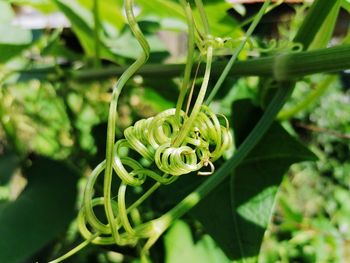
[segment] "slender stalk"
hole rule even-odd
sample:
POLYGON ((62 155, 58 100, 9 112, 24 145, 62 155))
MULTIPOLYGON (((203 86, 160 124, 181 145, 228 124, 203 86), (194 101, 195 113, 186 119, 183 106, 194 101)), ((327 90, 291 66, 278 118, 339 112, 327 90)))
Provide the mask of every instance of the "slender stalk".
POLYGON ((195 3, 197 7, 200 14, 201 20, 202 20, 202 24, 204 29, 204 33, 207 35, 211 34, 210 33, 210 29, 208 19, 206 15, 205 10, 203 5, 202 0, 195 0, 195 3))
MULTIPOLYGON (((235 76, 239 77, 252 76, 266 77, 273 76, 278 76, 278 69, 276 64, 283 64, 283 74, 279 76, 279 79, 285 81, 303 77, 312 74, 327 72, 335 72, 345 70, 350 68, 350 45, 346 44, 329 48, 319 49, 311 51, 285 53, 281 55, 250 59, 245 61, 238 61, 234 63, 227 76, 235 76)), ((117 76, 121 76, 128 66, 120 67, 111 66, 99 69, 64 70, 64 75, 69 80, 82 81, 101 80, 117 76)), ((148 64, 138 70, 138 74, 146 78, 164 78, 177 77, 184 72, 185 64, 148 64)), ((54 81, 60 80, 62 76, 57 76, 56 71, 54 67, 46 67, 44 68, 37 68, 26 70, 17 70, 16 73, 20 73, 25 81, 32 78, 48 79, 54 81)), ((228 62, 224 61, 222 62, 213 62, 211 76, 220 76, 228 62)), ((198 74, 204 74, 205 67, 204 65, 199 68, 198 74)), ((195 63, 194 67, 198 66, 195 63)))
POLYGON ((320 27, 330 11, 338 2, 335 0, 316 0, 311 7, 309 11, 297 33, 294 39, 294 42, 301 43, 303 44, 305 50, 307 50, 317 33, 320 27))
POLYGON ((214 87, 210 93, 206 101, 205 100, 205 104, 210 104, 213 99, 219 90, 230 71, 233 65, 236 61, 238 57, 238 56, 244 47, 250 37, 258 24, 262 18, 266 10, 270 4, 271 0, 267 0, 259 11, 257 15, 254 19, 247 32, 244 40, 240 42, 239 46, 236 48, 234 52, 226 66, 224 70, 220 76, 214 87))
MULTIPOLYGON (((334 72, 344 70, 350 68, 350 45, 342 45, 334 47, 309 51, 294 53, 286 53, 282 55, 259 58, 236 62, 228 73, 229 76, 259 76, 263 77, 274 76, 281 80, 289 80, 302 77, 307 75, 325 72, 334 72), (283 71, 278 69, 276 65, 283 65, 283 71)), ((184 65, 180 64, 173 65, 145 65, 137 73, 145 77, 176 77, 183 71, 184 65)), ((112 67, 101 70, 91 70, 71 71, 70 77, 75 80, 84 81, 94 79, 102 79, 108 77, 119 75, 125 71, 125 67, 112 67)), ((219 62, 213 63, 211 74, 213 76, 219 76, 224 69, 227 62, 219 62)), ((198 74, 204 74, 205 68, 203 65, 199 70, 198 74)))
POLYGON ((50 263, 58 263, 63 261, 67 259, 84 248, 88 245, 89 245, 91 241, 97 237, 98 237, 99 233, 94 233, 96 234, 92 235, 90 239, 85 240, 81 243, 71 250, 67 252, 67 253, 56 259, 49 262, 50 263))
POLYGON ((188 91, 188 87, 189 87, 192 69, 193 63, 194 50, 195 46, 194 23, 191 9, 189 4, 184 1, 185 0, 181 1, 181 2, 185 10, 188 26, 188 42, 187 61, 185 67, 185 71, 183 80, 180 92, 176 106, 176 110, 175 115, 179 123, 180 119, 180 112, 182 108, 185 97, 188 91))
POLYGON ((179 147, 184 140, 188 133, 195 119, 200 111, 200 108, 203 102, 205 96, 209 81, 211 68, 213 51, 213 47, 210 45, 207 49, 206 68, 202 84, 198 95, 190 116, 186 121, 178 134, 175 138, 172 144, 173 147, 179 147))
POLYGON ((117 115, 117 103, 122 89, 130 78, 148 59, 149 53, 150 48, 139 27, 135 19, 132 8, 133 0, 128 0, 125 2, 126 8, 126 15, 131 29, 133 33, 138 40, 143 50, 143 52, 139 58, 125 71, 119 79, 116 85, 113 89, 112 98, 110 105, 108 119, 107 133, 106 152, 106 164, 104 176, 104 190, 105 210, 108 221, 110 224, 113 236, 117 244, 118 242, 118 227, 112 222, 115 222, 115 218, 111 202, 112 198, 111 194, 112 172, 113 153, 113 149, 115 141, 115 131, 117 115))
POLYGON ((330 76, 329 76, 317 85, 315 89, 308 94, 305 99, 298 103, 295 107, 281 111, 279 115, 278 114, 278 119, 282 121, 290 118, 294 116, 298 113, 307 108, 311 104, 323 95, 324 93, 330 85, 332 83, 336 80, 337 76, 332 75, 330 76))

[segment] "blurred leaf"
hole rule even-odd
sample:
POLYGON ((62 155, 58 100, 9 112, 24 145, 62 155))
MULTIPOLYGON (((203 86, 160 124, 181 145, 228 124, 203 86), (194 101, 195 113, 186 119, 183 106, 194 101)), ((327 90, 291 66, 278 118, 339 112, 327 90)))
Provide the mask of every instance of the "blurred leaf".
MULTIPOLYGON (((212 35, 219 37, 232 37, 234 40, 242 36, 242 31, 238 27, 238 22, 231 16, 227 12, 232 6, 228 3, 224 1, 205 1, 205 11, 207 15, 212 35)), ((196 21, 200 21, 199 13, 196 9, 195 15, 196 21)))
POLYGON ((0 63, 3 63, 15 56, 18 55, 32 43, 33 36, 30 30, 25 29, 9 24, 11 23, 1 22, 0 25, 0 63))
POLYGON ((316 49, 323 48, 327 47, 333 35, 334 30, 338 17, 341 5, 342 0, 336 0, 337 2, 330 11, 327 17, 324 21, 309 48, 310 50, 312 49, 316 49))
POLYGON ((167 233, 164 239, 165 239, 166 257, 165 262, 168 263, 192 263, 196 262, 205 263, 220 263, 231 262, 225 255, 221 250, 215 243, 211 237, 207 235, 203 236, 199 241, 195 242, 193 240, 191 230, 189 226, 185 222, 181 221, 177 221, 170 229, 167 233))
POLYGON ((0 22, 3 23, 10 23, 15 14, 14 15, 14 11, 12 9, 10 4, 3 1, 1 1, 0 4, 0 22))
MULTIPOLYGON (((249 258, 258 255, 263 236, 270 219, 275 200, 275 196, 283 176, 291 164, 302 161, 315 159, 315 155, 293 138, 278 124, 274 123, 268 132, 238 168, 233 171, 233 175, 212 192, 194 209, 193 214, 203 225, 208 232, 217 242, 230 258, 235 259, 249 258)), ((238 144, 240 144, 254 126, 261 114, 260 110, 251 106, 250 102, 244 100, 235 102, 233 106, 234 117, 233 126, 238 144)))
MULTIPOLYGON (((133 35, 130 30, 125 30, 118 38, 114 39, 110 39, 106 41, 111 50, 114 54, 128 58, 135 59, 141 55, 143 51, 135 37, 133 35)), ((149 44, 151 49, 152 55, 149 59, 153 59, 154 53, 163 53, 163 57, 166 57, 168 54, 166 50, 164 45, 162 44, 157 36, 153 34, 149 35, 145 32, 144 27, 140 25, 141 29, 142 29, 149 44)))
POLYGON ((174 1, 155 0, 151 1, 145 0, 139 0, 138 3, 140 5, 142 14, 143 16, 154 15, 156 14, 156 16, 164 18, 174 17, 179 18, 185 21, 186 17, 185 18, 184 12, 182 6, 178 3, 174 1))
POLYGON ((0 64, 5 62, 14 57, 18 55, 25 49, 30 46, 33 41, 33 35, 30 30, 21 28, 17 26, 12 25, 12 20, 15 14, 11 7, 9 3, 2 1, 0 3, 0 51, 1 49, 0 56, 0 64))
MULTIPOLYGON (((103 26, 106 31, 113 34, 114 36, 124 27, 125 23, 125 19, 122 12, 123 2, 124 1, 116 0, 102 0, 104 1, 99 1, 99 17, 101 20, 103 26)), ((79 3, 83 6, 89 10, 92 10, 93 6, 93 0, 78 0, 79 3)))
POLYGON ((348 0, 342 0, 341 2, 342 8, 344 8, 349 14, 350 12, 350 1, 348 0))
POLYGON ((18 168, 19 160, 18 156, 15 154, 10 152, 8 153, 7 153, 0 155, 0 185, 3 184, 7 184, 10 179, 14 173, 17 168, 18 168))
MULTIPOLYGON (((94 26, 92 13, 88 10, 75 1, 63 0, 53 0, 57 6, 65 15, 69 20, 71 22, 72 28, 76 34, 81 44, 85 51, 88 56, 93 56, 95 52, 94 45, 95 45, 94 34, 94 26)), ((101 57, 116 62, 117 59, 107 47, 102 38, 101 49, 101 57)))
POLYGON ((20 5, 25 5, 30 6, 36 9, 41 12, 45 13, 49 13, 57 11, 57 9, 54 3, 50 0, 10 0, 11 3, 14 3, 20 5))
MULTIPOLYGON (((76 2, 65 0, 53 0, 59 8, 67 17, 70 21, 73 29, 78 37, 81 44, 88 56, 93 56, 95 53, 95 41, 93 37, 94 35, 94 23, 92 14, 88 8, 91 4, 90 1, 82 1, 85 6, 83 6, 76 2)), ((131 58, 134 59, 138 57, 142 51, 141 47, 129 29, 124 30, 122 34, 119 35, 119 29, 117 28, 113 31, 109 25, 104 28, 111 34, 109 35, 100 33, 101 49, 101 57, 115 62, 120 63, 121 61, 119 57, 131 58)), ((143 32, 146 34, 146 38, 150 45, 152 53, 161 53, 163 57, 168 56, 164 46, 154 34, 147 36, 147 32, 143 32)), ((117 5, 114 10, 118 11, 117 5)), ((113 5, 111 5, 111 9, 113 10, 113 5)), ((143 30, 144 28, 140 25, 143 30)))
POLYGON ((70 169, 65 164, 47 159, 41 158, 33 162, 33 164, 25 173, 28 179, 28 185, 18 199, 13 202, 9 202, 2 208, 0 216, 0 262, 12 263, 23 262, 27 258, 36 252, 63 232, 75 215, 76 184, 78 178, 77 174, 70 169))

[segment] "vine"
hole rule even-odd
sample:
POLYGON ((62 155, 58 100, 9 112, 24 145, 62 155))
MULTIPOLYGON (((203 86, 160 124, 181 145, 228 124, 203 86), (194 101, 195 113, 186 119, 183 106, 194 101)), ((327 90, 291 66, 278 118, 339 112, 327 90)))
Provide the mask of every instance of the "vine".
MULTIPOLYGON (((133 11, 133 0, 126 0, 125 5, 127 19, 131 30, 143 49, 143 53, 121 76, 113 90, 108 119, 106 155, 106 160, 101 163, 94 169, 89 177, 84 193, 83 204, 78 216, 78 227, 86 241, 66 254, 51 262, 59 262, 70 256, 90 243, 98 245, 106 245, 115 244, 119 246, 138 244, 142 239, 148 239, 141 253, 144 258, 150 247, 164 230, 158 223, 157 219, 146 222, 135 220, 131 214, 158 188, 163 184, 173 183, 181 175, 196 171, 200 175, 209 175, 213 173, 215 168, 213 163, 223 155, 232 145, 232 137, 228 126, 228 122, 224 116, 222 125, 220 121, 220 116, 213 113, 211 109, 203 104, 209 82, 214 48, 221 45, 216 43, 221 40, 211 36, 208 22, 201 0, 195 0, 196 6, 199 10, 204 32, 200 31, 194 22, 191 7, 186 1, 181 1, 186 15, 189 31, 187 63, 185 69, 185 74, 176 108, 166 110, 151 118, 139 120, 124 131, 124 138, 115 142, 115 127, 117 120, 117 105, 119 96, 126 83, 147 60, 149 56, 149 46, 136 21, 133 11), (205 57, 206 65, 202 83, 198 95, 190 113, 182 111, 185 98, 191 85, 191 77, 195 43, 201 52, 200 57, 205 57), (126 197, 127 187, 142 187, 149 177, 155 181, 152 187, 146 190, 140 198, 128 207, 126 197), (98 178, 103 173, 103 196, 94 196, 94 187, 98 178), (112 196, 112 185, 114 173, 119 178, 120 182, 116 201, 112 196), (95 213, 94 208, 103 205, 107 223, 103 223, 95 213), (136 153, 138 157, 129 157, 131 152, 136 153), (146 164, 141 160, 147 160, 146 164)), ((189 95, 187 106, 191 99, 189 95)))
MULTIPOLYGON (((149 47, 135 19, 132 8, 133 0, 126 0, 126 14, 131 29, 143 49, 143 53, 123 74, 114 88, 109 112, 107 136, 106 159, 94 169, 88 180, 84 194, 83 205, 78 216, 78 226, 85 241, 66 254, 51 262, 59 262, 67 258, 89 244, 105 245, 114 244, 121 246, 142 244, 141 258, 146 259, 148 251, 166 229, 176 220, 196 205, 209 193, 227 178, 229 173, 225 171, 234 169, 247 155, 259 141, 268 129, 294 89, 294 81, 278 82, 279 89, 266 109, 264 114, 253 130, 231 158, 214 174, 214 162, 231 146, 232 140, 226 118, 222 125, 218 115, 214 114, 210 108, 203 104, 209 82, 214 48, 222 46, 223 40, 211 36, 208 22, 201 0, 195 0, 196 6, 199 10, 203 33, 194 22, 190 5, 183 0, 181 2, 185 11, 189 28, 189 49, 183 82, 176 108, 163 111, 154 117, 140 120, 124 131, 124 138, 115 142, 115 128, 117 116, 117 104, 120 93, 125 84, 146 61, 149 55, 149 47), (170 184, 181 176, 191 172, 197 172, 204 175, 213 175, 172 209, 160 217, 144 222, 134 214, 138 214, 138 207, 157 189, 163 184, 170 184), (203 58, 205 56, 206 64, 202 83, 194 105, 190 113, 184 112, 182 107, 190 86, 195 43, 203 58), (140 198, 128 207, 126 197, 127 187, 142 187, 148 178, 155 180, 151 187, 144 191, 140 198), (102 172, 104 184, 103 196, 94 196, 94 185, 102 172), (111 196, 112 180, 115 173, 120 181, 116 200, 111 196), (103 223, 94 212, 96 206, 103 206, 108 223, 103 223), (128 156, 132 152, 136 153, 139 158, 128 156), (146 164, 141 160, 148 160, 146 164)), ((324 0, 317 0, 297 35, 294 41, 301 44, 304 49, 308 47, 317 31, 315 25, 309 31, 307 23, 322 20, 326 14, 321 7, 332 6, 324 0)), ((207 102, 208 105, 230 70, 245 42, 244 40, 235 51, 214 89, 207 102)), ((266 1, 248 30, 248 38, 263 15, 271 1, 266 1)), ((284 74, 284 67, 276 69, 284 74)), ((190 95, 188 101, 192 100, 190 95)))

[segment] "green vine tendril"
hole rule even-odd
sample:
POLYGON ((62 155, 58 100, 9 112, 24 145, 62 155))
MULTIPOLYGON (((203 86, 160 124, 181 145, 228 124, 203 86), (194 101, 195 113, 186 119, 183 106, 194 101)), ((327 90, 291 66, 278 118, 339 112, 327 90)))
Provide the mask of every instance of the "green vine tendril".
POLYGON ((201 0, 194 1, 199 11, 204 32, 199 32, 195 25, 190 5, 185 0, 181 1, 187 20, 189 33, 187 62, 184 77, 177 104, 176 109, 169 109, 147 119, 141 119, 124 131, 124 138, 115 142, 115 128, 117 117, 117 102, 122 89, 126 83, 147 60, 149 56, 149 46, 136 21, 133 11, 133 0, 126 0, 125 5, 127 20, 133 33, 143 50, 141 55, 121 76, 113 90, 108 119, 106 155, 106 160, 99 164, 92 172, 88 179, 84 193, 83 204, 77 219, 79 229, 85 241, 65 255, 51 262, 59 262, 70 256, 90 243, 98 245, 108 245, 115 244, 119 246, 129 245, 134 246, 142 240, 147 240, 141 253, 144 258, 148 250, 164 230, 156 219, 144 222, 132 219, 131 212, 137 211, 138 207, 156 190, 162 185, 172 183, 180 176, 192 172, 196 172, 200 175, 209 175, 213 173, 215 168, 213 163, 223 155, 232 145, 232 138, 228 125, 228 121, 223 116, 223 125, 220 121, 221 115, 217 115, 207 106, 203 105, 204 100, 209 81, 214 48, 218 46, 221 39, 212 37, 209 30, 209 24, 201 0), (182 110, 184 100, 189 90, 193 62, 195 42, 206 62, 206 67, 199 93, 189 115, 182 110), (142 187, 143 193, 134 203, 128 206, 127 195, 128 187, 142 187), (96 195, 94 189, 98 178, 102 173, 104 185, 102 196, 96 195), (103 206, 107 223, 102 222, 95 212, 97 206, 103 206), (112 196, 112 188, 114 183, 120 180, 116 201, 112 196), (148 190, 144 184, 148 180, 154 180, 154 184, 148 190), (112 179, 116 175, 119 179, 112 179))

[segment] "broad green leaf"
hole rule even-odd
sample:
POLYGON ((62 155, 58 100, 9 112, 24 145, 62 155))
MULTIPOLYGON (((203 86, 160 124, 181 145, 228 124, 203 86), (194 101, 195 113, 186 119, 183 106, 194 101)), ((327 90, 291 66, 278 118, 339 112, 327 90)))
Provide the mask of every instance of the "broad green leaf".
POLYGON ((162 0, 155 0, 151 1, 147 0, 138 0, 137 4, 139 5, 141 9, 141 13, 143 16, 156 15, 157 17, 164 18, 174 17, 185 21, 186 19, 182 6, 178 3, 174 1, 162 0))
POLYGON ((19 163, 19 159, 18 156, 11 152, 10 152, 8 153, 7 153, 0 155, 0 185, 2 185, 7 184, 10 179, 14 173, 17 168, 19 163))
MULTIPOLYGON (((237 27, 238 25, 237 21, 231 16, 227 12, 231 7, 231 5, 224 1, 205 1, 205 12, 206 12, 212 35, 219 37, 232 37, 233 39, 238 38, 242 36, 242 31, 237 27)), ((195 15, 196 21, 200 21, 199 11, 195 10, 195 15)))
MULTIPOLYGON (((113 35, 115 36, 124 26, 126 22, 122 12, 123 5, 122 1, 118 0, 102 0, 104 1, 99 1, 99 18, 102 23, 107 31, 111 33, 110 29, 114 31, 113 35)), ((93 10, 93 0, 78 0, 79 3, 83 6, 89 10, 93 10)))
MULTIPOLYGON (((139 57, 143 51, 140 45, 136 39, 129 30, 125 30, 119 37, 115 39, 111 39, 107 42, 113 53, 127 58, 135 59, 139 57)), ((151 51, 153 53, 164 53, 164 57, 168 54, 164 46, 160 41, 158 37, 154 35, 150 35, 146 34, 146 39, 150 45, 151 51)), ((151 59, 152 59, 154 55, 152 53, 151 59)))
POLYGON ((0 213, 0 262, 13 263, 19 263, 23 262, 59 235, 63 233, 74 216, 76 193, 77 174, 61 162, 54 161, 47 159, 41 158, 34 161, 33 165, 24 172, 28 179, 28 184, 16 201, 5 204, 0 213))
POLYGON ((16 26, 12 26, 8 24, 0 24, 0 44, 3 45, 11 45, 16 46, 20 45, 21 46, 30 44, 32 39, 32 35, 30 31, 16 26))
POLYGON ((5 3, 1 3, 0 8, 0 51, 1 49, 0 56, 0 63, 4 63, 10 59, 18 55, 25 49, 30 46, 33 40, 32 34, 30 30, 24 29, 17 26, 11 25, 11 19, 13 15, 12 11, 5 3))
POLYGON ((309 48, 310 50, 315 49, 323 48, 327 47, 329 42, 332 38, 334 29, 337 21, 341 5, 342 0, 336 0, 337 3, 335 4, 324 21, 309 48))
MULTIPOLYGON (((92 13, 77 2, 73 1, 65 0, 53 0, 54 2, 60 10, 68 18, 71 23, 72 27, 85 51, 88 56, 94 56, 95 52, 94 27, 93 18, 92 13)), ((117 58, 116 58, 105 44, 103 37, 101 40, 101 57, 116 62, 117 58)))
POLYGON ((168 231, 164 238, 165 242, 166 257, 165 262, 168 263, 193 263, 197 262, 204 263, 220 263, 231 262, 225 255, 222 251, 215 243, 211 237, 205 234, 199 241, 194 242, 191 231, 190 227, 186 223, 182 221, 177 221, 168 231))
POLYGON ((0 22, 3 23, 10 23, 15 14, 14 15, 14 11, 12 9, 10 4, 6 2, 2 1, 0 3, 0 22))
MULTIPOLYGON (((85 6, 82 5, 77 2, 65 0, 53 0, 59 8, 67 17, 70 21, 73 29, 77 35, 80 42, 85 51, 88 56, 94 56, 95 52, 94 25, 93 16, 89 8, 92 4, 88 1, 82 1, 85 6)), ((101 49, 101 57, 118 63, 122 62, 121 57, 134 59, 138 57, 142 51, 141 47, 135 38, 127 28, 120 36, 118 27, 113 30, 107 30, 111 28, 111 23, 105 27, 105 34, 100 33, 101 49)), ((164 47, 159 40, 154 34, 148 35, 146 33, 146 38, 150 45, 152 53, 163 54, 163 57, 168 55, 164 47)), ((110 9, 118 11, 118 6, 113 6, 111 1, 110 9)))
POLYGON ((4 63, 10 59, 20 54, 24 49, 28 48, 33 41, 33 37, 30 30, 21 28, 17 26, 11 24, 14 17, 14 12, 11 7, 9 3, 2 1, 0 3, 0 64, 4 63))
MULTIPOLYGON (((285 173, 293 163, 309 160, 314 160, 316 156, 285 131, 278 123, 274 123, 268 132, 242 163, 235 171, 227 171, 233 175, 206 197, 193 211, 194 216, 202 223, 204 227, 230 258, 236 260, 251 259, 258 255, 263 236, 271 217, 278 188, 285 173)), ((254 108, 244 99, 235 103, 233 107, 234 121, 234 129, 237 143, 240 144, 254 126, 261 114, 258 108, 254 108)))

